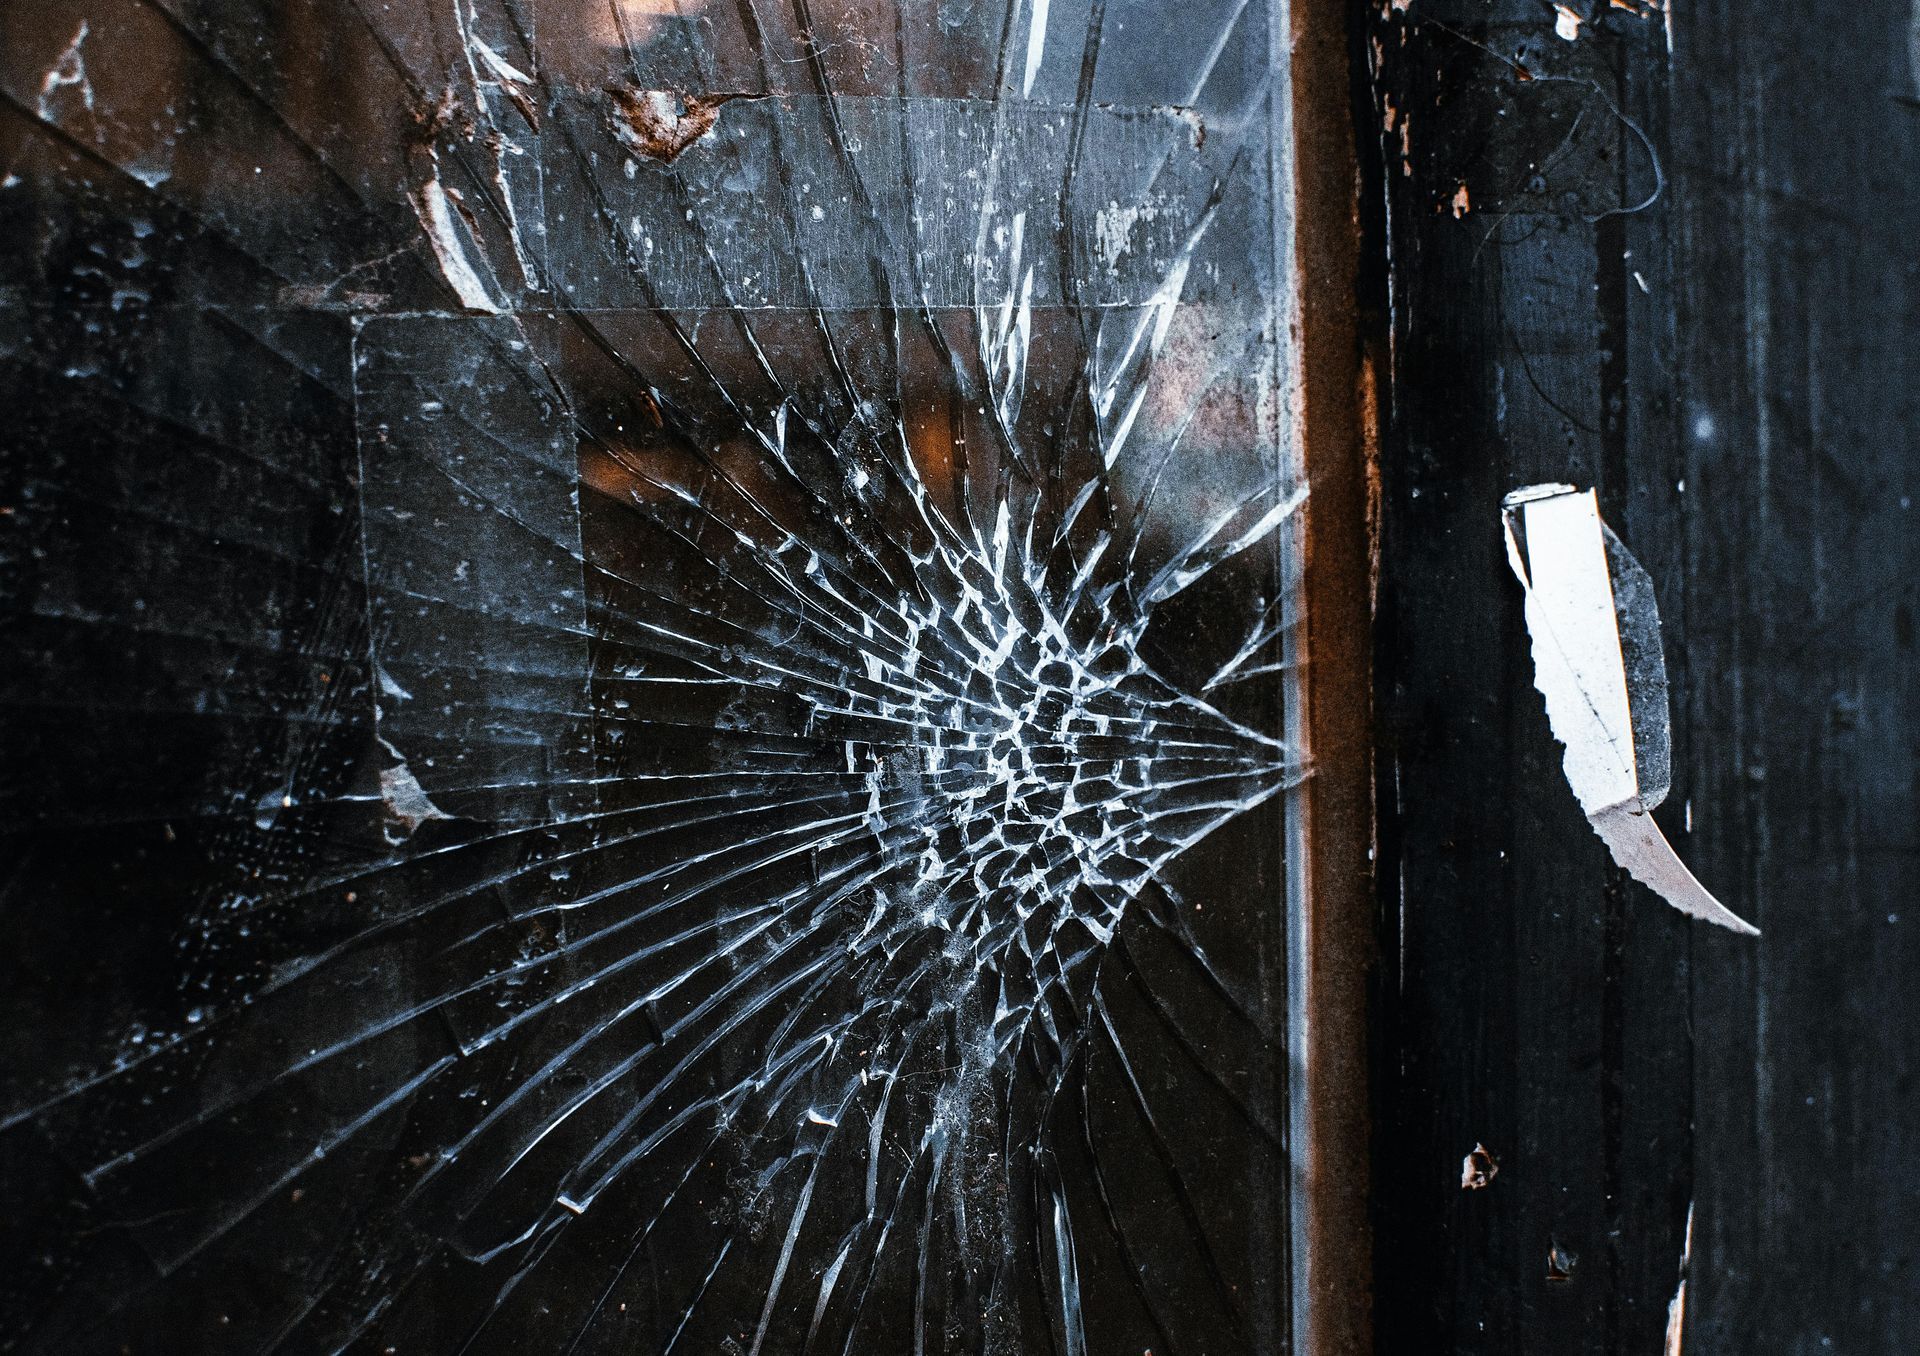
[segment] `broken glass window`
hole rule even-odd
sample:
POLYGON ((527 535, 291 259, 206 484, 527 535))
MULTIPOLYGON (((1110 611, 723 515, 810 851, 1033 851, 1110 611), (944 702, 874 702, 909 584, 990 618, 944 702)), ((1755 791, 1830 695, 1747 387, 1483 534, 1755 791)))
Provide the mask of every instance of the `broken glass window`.
POLYGON ((1271 6, 1198 0, 1176 22, 1139 0, 447 0, 443 3, 50 0, 0 13, 0 344, 9 395, 0 538, 9 616, 0 1170, 11 1225, 0 1275, 0 1343, 22 1351, 1228 1352, 1288 1349, 1284 795, 1304 772, 1286 731, 1300 503, 1284 377, 1283 45, 1271 6))

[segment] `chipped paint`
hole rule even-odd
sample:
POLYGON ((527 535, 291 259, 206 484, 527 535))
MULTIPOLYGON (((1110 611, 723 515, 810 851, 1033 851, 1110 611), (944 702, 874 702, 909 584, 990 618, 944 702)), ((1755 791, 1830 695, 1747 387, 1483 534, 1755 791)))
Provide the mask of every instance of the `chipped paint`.
POLYGON ((1495 1159, 1483 1144, 1476 1142, 1475 1146, 1462 1160, 1460 1185, 1463 1190, 1479 1190, 1487 1188, 1498 1174, 1499 1167, 1495 1159))
POLYGON ((443 277, 465 309, 486 314, 496 314, 501 310, 468 255, 466 243, 449 208, 449 196, 441 181, 436 156, 432 176, 413 193, 411 202, 443 277))
POLYGON ((616 110, 612 125, 621 145, 638 157, 669 164, 712 131, 724 106, 740 95, 732 94, 680 94, 665 90, 633 90, 615 86, 607 90, 616 110))

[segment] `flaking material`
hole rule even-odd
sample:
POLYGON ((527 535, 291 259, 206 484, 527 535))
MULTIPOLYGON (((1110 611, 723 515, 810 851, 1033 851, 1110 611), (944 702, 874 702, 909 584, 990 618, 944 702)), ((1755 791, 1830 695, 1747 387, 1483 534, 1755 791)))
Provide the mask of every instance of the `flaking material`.
POLYGON ((1649 812, 1665 796, 1669 722, 1664 667, 1657 644, 1658 618, 1650 588, 1632 586, 1645 581, 1645 573, 1604 526, 1593 491, 1547 483, 1514 491, 1502 504, 1508 561, 1526 592, 1525 618, 1531 639, 1536 686, 1544 697, 1552 732, 1565 747, 1563 766, 1569 786, 1617 864, 1684 913, 1750 936, 1759 931, 1723 906, 1686 868, 1649 812), (1640 638, 1631 668, 1624 653, 1623 630, 1640 638), (1624 592, 1616 591, 1609 555, 1630 584, 1624 592), (1650 762, 1643 782, 1641 759, 1650 762))

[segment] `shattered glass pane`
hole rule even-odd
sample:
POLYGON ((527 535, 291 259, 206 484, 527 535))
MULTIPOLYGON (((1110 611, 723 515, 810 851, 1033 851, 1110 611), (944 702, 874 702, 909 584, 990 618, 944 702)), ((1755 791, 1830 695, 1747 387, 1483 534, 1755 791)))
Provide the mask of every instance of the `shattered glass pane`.
POLYGON ((49 0, 0 11, 0 334, 9 413, 0 495, 0 594, 8 603, 0 1173, 10 1225, 0 1268, 0 1346, 21 1351, 1276 1352, 1289 1347, 1284 795, 1304 772, 1287 739, 1298 480, 1284 382, 1281 11, 1239 0, 1195 0, 1176 22, 1141 0, 447 0, 443 1, 49 0))

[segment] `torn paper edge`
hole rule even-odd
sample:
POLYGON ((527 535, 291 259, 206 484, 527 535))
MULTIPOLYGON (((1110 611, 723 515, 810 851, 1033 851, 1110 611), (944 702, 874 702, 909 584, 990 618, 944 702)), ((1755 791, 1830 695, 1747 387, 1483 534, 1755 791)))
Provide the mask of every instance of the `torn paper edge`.
POLYGON ((1517 489, 1502 502, 1502 521, 1508 562, 1526 594, 1526 622, 1531 639, 1535 686, 1544 698, 1551 730, 1564 747, 1563 771, 1588 820, 1618 865, 1683 913, 1751 936, 1760 933, 1708 893, 1679 858, 1642 801, 1635 762, 1631 706, 1596 494, 1559 483, 1517 489), (1525 547, 1515 529, 1515 517, 1524 519, 1525 547))

